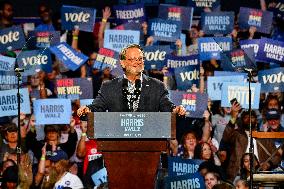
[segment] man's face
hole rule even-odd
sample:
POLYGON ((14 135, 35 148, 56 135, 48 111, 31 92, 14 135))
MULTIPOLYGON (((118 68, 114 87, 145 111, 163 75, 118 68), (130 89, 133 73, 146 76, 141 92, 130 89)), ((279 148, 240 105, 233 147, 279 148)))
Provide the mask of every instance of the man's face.
POLYGON ((134 47, 126 50, 125 59, 126 60, 121 60, 121 64, 124 69, 125 67, 125 71, 126 75, 128 74, 135 75, 139 75, 144 69, 144 60, 142 51, 139 49, 134 47))
MULTIPOLYGON (((249 128, 250 121, 249 120, 249 115, 246 115, 244 116, 242 121, 243 121, 242 125, 244 129, 248 130, 249 128)), ((254 129, 256 128, 257 121, 256 116, 255 118, 252 114, 251 118, 251 122, 253 130, 254 129)))
POLYGON ((43 22, 46 23, 50 21, 51 20, 50 13, 50 12, 46 6, 43 6, 39 7, 39 15, 43 22))
POLYGON ((10 131, 12 132, 7 131, 6 136, 6 138, 7 142, 12 143, 17 142, 17 137, 18 139, 17 132, 15 131, 10 131))
POLYGON ((13 16, 13 7, 11 5, 7 4, 5 4, 2 12, 2 17, 8 20, 12 20, 13 16))
POLYGON ((267 119, 268 126, 271 130, 276 131, 279 129, 280 123, 280 119, 269 119, 268 121, 267 119))
POLYGON ((47 131, 46 137, 48 141, 56 141, 58 138, 58 133, 55 131, 49 131, 48 133, 47 131))

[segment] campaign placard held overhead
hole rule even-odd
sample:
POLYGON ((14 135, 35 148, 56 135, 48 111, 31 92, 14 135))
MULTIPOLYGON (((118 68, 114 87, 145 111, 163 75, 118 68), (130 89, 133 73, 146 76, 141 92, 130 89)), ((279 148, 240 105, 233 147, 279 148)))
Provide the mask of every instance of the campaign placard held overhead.
POLYGON ((27 47, 30 49, 44 48, 48 48, 48 47, 56 45, 60 43, 60 31, 30 31, 28 32, 29 40, 27 43, 27 47))
POLYGON ((257 69, 257 65, 256 67, 255 62, 254 49, 252 48, 249 48, 245 49, 233 49, 232 51, 221 53, 221 67, 226 71, 231 71, 244 72, 246 68, 247 69, 257 69))
POLYGON ((62 24, 61 26, 63 30, 73 30, 74 28, 74 26, 79 26, 79 30, 89 32, 93 32, 94 25, 95 23, 96 13, 96 9, 92 8, 80 7, 75 6, 71 6, 63 5, 61 9, 61 20, 62 24))
POLYGON ((14 58, 1 55, 0 56, 0 71, 12 71, 14 70, 15 62, 16 59, 14 58))
POLYGON ((155 45, 151 46, 147 46, 143 47, 144 53, 144 61, 145 69, 154 69, 161 70, 165 65, 165 63, 164 62, 167 54, 171 53, 172 50, 171 49, 169 45, 160 46, 156 46, 155 45))
POLYGON ((234 12, 205 12, 201 14, 201 27, 205 34, 227 34, 231 33, 234 27, 234 12))
MULTIPOLYGON (((248 83, 224 82, 222 89, 222 95, 221 106, 224 107, 231 107, 231 105, 230 101, 235 98, 236 98, 238 102, 242 107, 243 108, 248 109, 249 107, 249 85, 248 83)), ((252 109, 258 109, 259 107, 260 94, 260 90, 261 84, 259 83, 251 83, 251 104, 252 109)))
POLYGON ((269 34, 270 34, 272 28, 273 14, 272 12, 268 11, 263 11, 259 9, 255 9, 244 7, 240 7, 239 18, 239 25, 241 29, 247 29, 252 26, 256 27, 258 32, 269 34))
POLYGON ((71 100, 69 99, 41 99, 33 101, 33 105, 34 113, 37 125, 44 124, 69 124, 70 122, 71 117, 72 113, 71 106, 71 100))
POLYGON ((193 16, 193 8, 191 7, 187 7, 171 5, 161 4, 159 7, 159 14, 158 18, 166 19, 176 21, 180 21, 182 24, 181 29, 185 30, 189 30, 191 27, 192 20, 193 16))
POLYGON ((273 68, 275 69, 263 70, 259 71, 258 74, 258 80, 261 84, 261 92, 273 92, 277 91, 284 92, 284 68, 273 68))
MULTIPOLYGON (((16 76, 14 71, 0 71, 0 90, 5 90, 16 89, 17 87, 17 83, 18 79, 17 76, 16 76)), ((20 81, 20 85, 22 82, 23 81, 20 81)))
POLYGON ((239 75, 244 76, 245 79, 247 77, 247 73, 236 72, 224 71, 214 71, 214 76, 232 76, 239 75))
POLYGON ((119 53, 113 50, 105 48, 100 48, 93 66, 93 68, 101 70, 103 70, 108 67, 112 69, 117 67, 119 63, 119 53))
POLYGON ((198 39, 199 58, 203 61, 204 60, 217 59, 218 61, 221 57, 220 56, 220 52, 228 51, 232 50, 232 38, 228 37, 203 37, 198 39))
POLYGON ((194 65, 192 66, 187 66, 175 68, 174 71, 175 76, 177 85, 177 89, 181 90, 185 90, 183 91, 190 89, 194 83, 198 88, 199 84, 199 79, 200 65, 194 65))
POLYGON ((145 21, 146 19, 144 4, 139 3, 141 4, 123 5, 117 5, 113 6, 116 18, 116 23, 121 24, 121 23, 132 22, 136 22, 136 23, 145 21))
POLYGON ((66 43, 61 43, 58 45, 54 46, 50 48, 51 52, 55 54, 56 57, 64 63, 67 67, 73 71, 74 71, 77 69, 84 63, 88 60, 88 57, 82 53, 79 52, 74 49, 66 43))
POLYGON ((205 110, 207 109, 208 99, 208 95, 204 93, 187 93, 183 91, 172 91, 171 89, 170 94, 170 98, 176 106, 177 105, 181 105, 185 108, 187 113, 186 116, 189 117, 198 118, 202 118, 205 110))
POLYGON ((48 73, 52 72, 52 63, 50 51, 47 49, 43 49, 45 50, 39 50, 25 51, 19 52, 21 53, 17 56, 17 60, 19 67, 24 69, 24 71, 23 75, 26 76, 30 75, 34 75, 36 70, 37 71, 42 70, 48 73))
POLYGON ((188 6, 194 7, 195 11, 197 9, 199 13, 202 9, 206 8, 209 8, 213 10, 219 9, 218 8, 220 5, 220 0, 187 0, 188 4, 188 6))
POLYGON ((140 31, 124 30, 105 30, 104 39, 104 48, 106 48, 114 50, 118 52, 119 52, 125 47, 130 44, 139 44, 140 38, 140 31))
POLYGON ((165 177, 165 182, 164 180, 165 185, 165 189, 202 189, 206 188, 205 186, 204 179, 198 172, 193 174, 180 175, 182 176, 165 177))
POLYGON ((56 80, 56 86, 57 94, 58 98, 67 98, 72 100, 79 99, 88 99, 93 98, 93 87, 91 78, 69 78, 67 79, 60 79, 56 80))
POLYGON ((207 83, 207 87, 208 97, 212 100, 221 100, 222 91, 222 87, 224 82, 243 82, 245 77, 241 75, 232 75, 228 76, 214 76, 208 77, 207 83))
POLYGON ((259 50, 256 58, 261 61, 270 63, 271 62, 282 64, 283 64, 284 58, 284 42, 279 41, 267 38, 262 38, 260 39, 259 50))
POLYGON ((0 53, 3 53, 9 50, 13 50, 20 49, 25 45, 25 38, 23 30, 20 26, 14 26, 0 30, 0 53))
POLYGON ((167 54, 166 57, 165 62, 165 66, 169 68, 175 68, 189 66, 194 66, 199 65, 199 62, 198 55, 184 56, 177 56, 169 54, 167 54))
POLYGON ((253 48, 254 50, 255 57, 257 57, 258 51, 259 51, 260 39, 252 39, 248 40, 240 40, 240 45, 241 49, 245 49, 244 50, 246 49, 253 48))
POLYGON ((193 174, 197 172, 198 172, 199 165, 203 162, 203 160, 197 159, 184 159, 180 157, 174 157, 168 156, 168 174, 170 177, 174 176, 178 176, 188 174, 193 174))
POLYGON ((174 42, 178 39, 180 38, 181 30, 181 22, 179 21, 175 21, 157 18, 158 19, 153 19, 149 20, 148 31, 150 36, 153 36, 155 40, 162 41, 174 42))
MULTIPOLYGON (((17 89, 14 89, 10 90, 4 90, 0 91, 0 117, 9 116, 13 116, 18 114, 18 106, 17 101, 18 103, 17 96, 17 89)), ((21 113, 30 114, 31 112, 30 102, 28 88, 21 88, 20 91, 20 105, 21 113)))

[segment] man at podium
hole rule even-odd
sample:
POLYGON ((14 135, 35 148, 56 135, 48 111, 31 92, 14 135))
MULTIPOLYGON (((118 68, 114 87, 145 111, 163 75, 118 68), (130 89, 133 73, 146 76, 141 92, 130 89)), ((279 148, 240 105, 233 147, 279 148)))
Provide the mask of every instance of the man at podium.
POLYGON ((179 115, 185 115, 186 111, 183 106, 175 106, 170 100, 168 96, 168 92, 164 85, 161 81, 147 76, 143 74, 144 66, 144 54, 143 50, 139 45, 135 44, 131 44, 123 49, 120 54, 120 62, 124 72, 123 76, 113 79, 113 80, 104 82, 101 87, 97 97, 94 100, 92 104, 85 106, 80 107, 77 112, 78 116, 86 115, 90 112, 103 112, 107 111, 112 112, 171 112, 176 113, 179 115))

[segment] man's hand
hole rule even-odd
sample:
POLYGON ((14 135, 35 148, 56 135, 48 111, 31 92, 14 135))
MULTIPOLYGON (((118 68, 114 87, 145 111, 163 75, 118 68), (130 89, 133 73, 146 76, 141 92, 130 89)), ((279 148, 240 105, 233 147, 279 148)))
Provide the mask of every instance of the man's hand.
POLYGON ((80 107, 77 111, 77 114, 80 118, 82 115, 86 115, 92 111, 86 106, 84 106, 80 107))
POLYGON ((175 113, 179 115, 180 116, 184 116, 186 114, 186 110, 183 106, 179 105, 181 106, 177 106, 173 109, 173 113, 175 113))
POLYGON ((232 105, 231 110, 231 114, 232 118, 237 119, 239 112, 241 109, 241 105, 237 102, 235 101, 232 105))

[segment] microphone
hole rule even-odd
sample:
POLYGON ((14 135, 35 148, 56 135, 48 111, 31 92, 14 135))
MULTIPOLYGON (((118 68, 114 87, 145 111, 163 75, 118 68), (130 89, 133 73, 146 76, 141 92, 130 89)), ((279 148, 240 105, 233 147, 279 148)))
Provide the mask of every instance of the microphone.
POLYGON ((15 68, 14 71, 17 72, 24 72, 24 69, 22 68, 15 68))
POLYGON ((250 73, 255 70, 251 68, 244 68, 245 71, 250 73))

